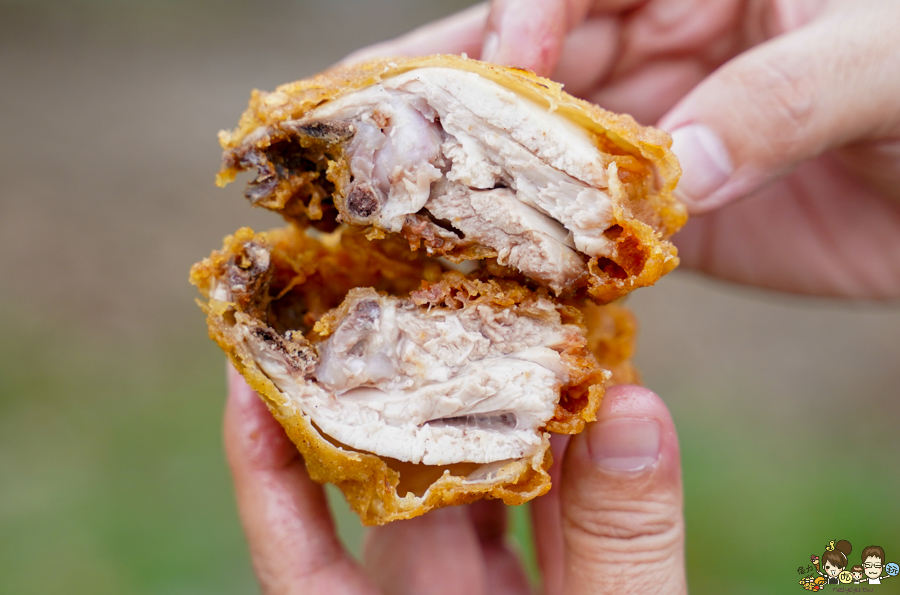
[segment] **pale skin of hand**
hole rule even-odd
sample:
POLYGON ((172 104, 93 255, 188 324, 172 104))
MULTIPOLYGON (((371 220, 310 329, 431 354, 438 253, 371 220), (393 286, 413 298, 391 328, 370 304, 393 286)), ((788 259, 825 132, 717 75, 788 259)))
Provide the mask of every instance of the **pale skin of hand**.
MULTIPOLYGON (((900 76, 900 48, 893 35, 900 8, 895 0, 845 2, 822 0, 506 0, 476 7, 392 41, 352 54, 347 62, 378 56, 458 53, 527 68, 565 83, 568 91, 672 132, 685 171, 679 193, 695 217, 676 238, 684 264, 723 279, 791 292, 857 298, 900 298, 900 76)), ((265 594, 324 593, 510 594, 530 592, 521 564, 505 540, 505 509, 497 501, 444 509, 371 531, 361 566, 344 551, 336 537, 322 489, 311 481, 296 450, 240 376, 231 371, 224 432, 239 508, 259 580, 265 594)), ((680 464, 675 430, 662 400, 645 388, 625 386, 610 389, 596 423, 570 441, 555 436, 554 489, 532 503, 535 539, 545 594, 616 593, 686 593, 680 464)))
POLYGON ((900 44, 896 35, 900 3, 892 0, 503 0, 472 8, 400 38, 354 53, 348 62, 378 55, 415 55, 441 52, 458 53, 530 69, 565 83, 567 91, 671 132, 684 170, 678 193, 695 216, 675 238, 684 265, 727 280, 788 292, 852 298, 883 299, 900 298, 900 75, 900 44))
MULTIPOLYGON (((300 455, 260 399, 233 369, 229 369, 229 394, 225 417, 225 447, 235 483, 238 507, 261 588, 266 595, 310 594, 510 595, 532 593, 521 562, 506 539, 506 508, 499 501, 482 501, 472 505, 438 509, 418 518, 371 529, 360 565, 343 548, 337 538, 322 487, 310 480, 300 455)), ((671 417, 660 398, 644 387, 620 386, 609 389, 595 423, 574 438, 554 436, 553 490, 532 502, 531 509, 537 555, 543 577, 541 591, 547 595, 600 593, 685 594, 684 535, 679 447, 671 417)))

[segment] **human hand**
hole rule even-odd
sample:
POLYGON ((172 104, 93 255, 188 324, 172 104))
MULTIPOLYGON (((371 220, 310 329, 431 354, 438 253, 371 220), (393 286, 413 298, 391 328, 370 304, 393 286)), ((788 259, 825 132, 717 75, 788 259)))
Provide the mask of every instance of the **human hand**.
POLYGON ((348 60, 391 54, 465 53, 491 61, 528 68, 564 83, 569 92, 670 131, 684 171, 678 192, 695 216, 675 239, 684 265, 733 281, 792 292, 858 298, 900 298, 900 65, 900 47, 894 27, 900 20, 900 1, 866 0, 851 2, 820 0, 495 0, 490 6, 480 5, 400 38, 359 51, 348 60))
MULTIPOLYGON (((506 507, 498 501, 482 501, 471 505, 440 509, 412 520, 395 522, 369 531, 362 566, 352 559, 337 540, 322 487, 310 480, 300 455, 261 401, 239 374, 229 367, 229 393, 225 417, 225 447, 235 483, 238 507, 263 594, 320 593, 354 595, 384 593, 498 595, 531 592, 520 561, 505 541, 506 507)), ((648 389, 635 386, 610 387, 595 422, 576 437, 554 436, 554 455, 563 463, 551 467, 554 488, 531 503, 535 543, 546 595, 609 592, 686 594, 679 448, 671 418, 662 401, 648 389)))

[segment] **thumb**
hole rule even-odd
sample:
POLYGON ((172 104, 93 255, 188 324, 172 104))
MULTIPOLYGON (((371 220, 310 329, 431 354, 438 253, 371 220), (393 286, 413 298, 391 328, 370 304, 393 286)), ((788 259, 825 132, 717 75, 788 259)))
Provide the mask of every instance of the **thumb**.
POLYGON ((566 561, 565 593, 569 594, 607 592, 685 594, 686 590, 684 562, 684 533, 679 451, 675 430, 670 416, 661 399, 644 387, 622 385, 609 389, 595 423, 571 441, 563 466, 561 486, 561 512, 566 561))
POLYGON ((876 138, 893 132, 900 121, 900 77, 895 76, 897 53, 892 23, 896 23, 898 7, 891 3, 854 5, 842 13, 832 12, 792 32, 773 39, 742 54, 718 69, 683 99, 658 124, 672 133, 674 151, 681 161, 684 172, 677 192, 694 212, 704 212, 751 193, 803 161, 829 150, 855 141, 876 138))
POLYGON ((494 0, 491 4, 481 56, 481 60, 528 69, 542 76, 550 76, 558 62, 567 33, 585 19, 591 0, 494 0))

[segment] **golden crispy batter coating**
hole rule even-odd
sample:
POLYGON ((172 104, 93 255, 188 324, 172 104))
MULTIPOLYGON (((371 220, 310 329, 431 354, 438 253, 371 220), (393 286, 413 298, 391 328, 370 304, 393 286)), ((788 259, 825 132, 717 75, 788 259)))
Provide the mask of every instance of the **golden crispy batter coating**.
POLYGON ((369 238, 384 237, 385 233, 396 232, 403 236, 414 250, 424 246, 431 253, 459 261, 466 259, 508 259, 509 252, 467 234, 449 234, 447 221, 424 210, 407 215, 401 230, 367 219, 381 204, 376 191, 352 178, 350 159, 345 150, 359 127, 340 120, 310 120, 310 113, 324 105, 414 70, 438 67, 474 73, 556 114, 586 131, 599 153, 592 176, 606 181, 599 187, 611 200, 611 211, 596 242, 606 242, 601 255, 578 254, 585 262, 570 264, 575 271, 580 265, 585 270, 564 281, 546 279, 518 266, 527 276, 563 295, 586 293, 599 303, 608 303, 638 287, 650 285, 678 264, 677 252, 667 238, 685 223, 685 209, 671 195, 681 171, 669 148, 672 141, 663 131, 638 125, 630 116, 612 113, 564 92, 561 85, 523 70, 503 67, 455 56, 384 59, 330 70, 313 78, 280 86, 273 92, 254 91, 237 129, 219 133, 225 155, 218 182, 221 186, 233 180, 238 172, 254 168, 259 172, 246 194, 256 204, 282 213, 288 220, 330 231, 338 220, 368 226, 369 238))
POLYGON ((611 369, 619 383, 635 379, 629 360, 633 347, 634 324, 628 311, 618 306, 591 306, 583 313, 576 307, 556 304, 554 313, 538 306, 552 300, 544 289, 533 291, 514 281, 468 277, 445 269, 435 260, 408 251, 402 241, 387 239, 370 242, 352 229, 316 240, 293 227, 256 234, 245 228, 226 238, 222 249, 192 268, 191 280, 208 300, 199 304, 207 314, 210 334, 265 402, 303 455, 313 480, 336 483, 365 524, 377 524, 417 516, 437 507, 470 502, 485 497, 500 499, 509 504, 520 504, 546 492, 551 485, 547 469, 552 461, 546 432, 540 431, 540 446, 522 458, 485 464, 462 462, 445 465, 417 464, 354 449, 321 432, 297 401, 277 386, 263 360, 271 356, 288 363, 287 370, 301 382, 312 382, 322 346, 348 315, 347 294, 357 286, 371 287, 385 295, 401 297, 407 309, 462 311, 468 308, 490 308, 497 311, 513 311, 556 322, 569 336, 559 355, 568 379, 561 387, 555 413, 541 430, 576 433, 595 417, 611 369), (585 327, 586 317, 591 323, 590 332, 585 327))
POLYGON ((588 348, 604 368, 613 374, 606 383, 607 387, 620 384, 641 384, 640 374, 632 361, 636 348, 637 324, 634 316, 629 309, 616 303, 604 305, 599 305, 588 302, 578 306, 585 319, 584 323, 588 330, 587 334, 588 348))

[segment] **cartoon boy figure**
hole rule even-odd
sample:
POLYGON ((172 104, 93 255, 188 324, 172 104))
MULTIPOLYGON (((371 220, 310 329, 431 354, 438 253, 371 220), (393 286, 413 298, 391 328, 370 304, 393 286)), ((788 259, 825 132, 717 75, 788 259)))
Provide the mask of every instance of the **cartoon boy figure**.
POLYGON ((861 556, 865 574, 868 579, 868 584, 881 584, 882 579, 890 578, 893 575, 881 576, 885 560, 885 552, 880 546, 868 546, 862 550, 861 556))
POLYGON ((863 566, 860 565, 856 565, 851 568, 851 572, 853 581, 853 584, 860 584, 863 576, 863 566))

